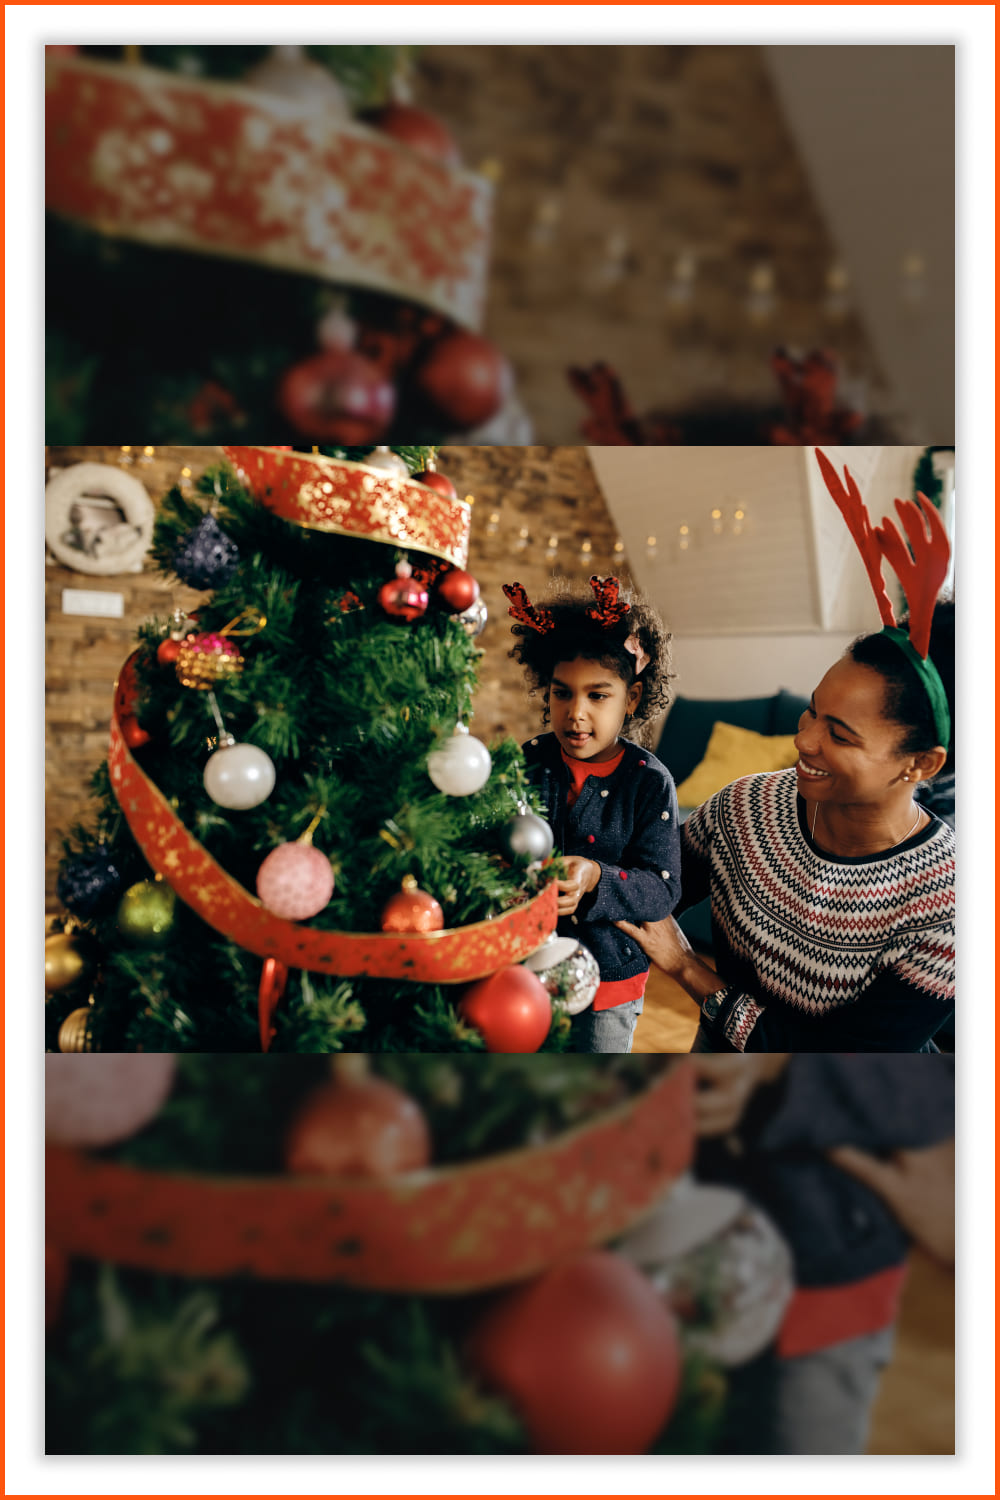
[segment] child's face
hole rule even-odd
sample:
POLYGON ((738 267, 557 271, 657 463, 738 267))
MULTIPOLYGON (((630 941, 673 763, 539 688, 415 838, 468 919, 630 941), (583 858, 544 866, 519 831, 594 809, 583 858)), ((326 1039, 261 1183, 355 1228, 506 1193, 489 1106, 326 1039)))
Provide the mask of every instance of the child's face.
POLYGON ((639 702, 642 690, 641 682, 628 687, 615 671, 589 659, 579 658, 556 665, 547 694, 551 726, 562 749, 571 757, 585 761, 603 761, 612 758, 617 750, 617 741, 627 713, 632 712, 639 702))

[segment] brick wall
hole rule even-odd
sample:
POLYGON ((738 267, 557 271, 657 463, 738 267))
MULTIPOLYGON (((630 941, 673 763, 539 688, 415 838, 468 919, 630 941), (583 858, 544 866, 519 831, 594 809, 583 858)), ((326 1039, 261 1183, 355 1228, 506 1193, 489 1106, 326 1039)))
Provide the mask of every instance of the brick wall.
POLYGON ((566 382, 566 366, 606 359, 618 369, 640 414, 659 408, 674 412, 695 397, 719 394, 770 407, 778 394, 766 360, 775 344, 836 349, 854 386, 866 386, 871 412, 891 417, 877 364, 863 329, 850 313, 833 322, 822 310, 827 272, 838 257, 782 114, 761 51, 755 46, 460 46, 422 47, 417 81, 418 101, 448 121, 470 166, 500 166, 487 328, 511 358, 540 440, 579 442, 582 407, 566 382), (777 303, 770 319, 755 323, 746 309, 749 277, 763 263, 773 270, 777 303), (698 264, 689 303, 670 300, 678 258, 688 255, 698 264), (617 241, 622 275, 601 281, 604 266, 617 241))

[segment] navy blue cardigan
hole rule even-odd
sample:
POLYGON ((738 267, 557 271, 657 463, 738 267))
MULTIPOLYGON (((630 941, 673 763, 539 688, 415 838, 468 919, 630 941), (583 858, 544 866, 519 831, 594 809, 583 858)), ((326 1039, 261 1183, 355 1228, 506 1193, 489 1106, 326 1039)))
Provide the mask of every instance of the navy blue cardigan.
POLYGON ((588 776, 573 807, 567 807, 570 779, 557 738, 549 732, 523 745, 529 777, 544 798, 557 852, 591 858, 601 865, 601 878, 595 890, 585 894, 573 916, 560 919, 557 931, 577 938, 596 956, 603 981, 619 981, 647 971, 650 963, 641 949, 613 923, 623 919, 635 923, 660 919, 671 912, 680 896, 680 842, 676 792, 669 771, 652 753, 626 740, 622 763, 607 777, 588 776))

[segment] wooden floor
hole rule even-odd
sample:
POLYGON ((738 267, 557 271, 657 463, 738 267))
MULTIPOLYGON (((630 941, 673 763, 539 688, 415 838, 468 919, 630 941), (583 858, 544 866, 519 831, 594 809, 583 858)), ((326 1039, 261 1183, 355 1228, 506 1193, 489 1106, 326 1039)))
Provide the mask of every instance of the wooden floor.
POLYGON ((697 1028, 698 1010, 695 1003, 679 985, 654 967, 650 971, 646 986, 644 1008, 637 1025, 633 1041, 633 1051, 637 1053, 663 1052, 668 1053, 688 1053, 697 1028))
POLYGON ((954 1274, 916 1250, 911 1256, 910 1272, 904 1296, 894 1357, 884 1377, 873 1417, 868 1453, 884 1455, 951 1454, 955 1453, 954 1274))

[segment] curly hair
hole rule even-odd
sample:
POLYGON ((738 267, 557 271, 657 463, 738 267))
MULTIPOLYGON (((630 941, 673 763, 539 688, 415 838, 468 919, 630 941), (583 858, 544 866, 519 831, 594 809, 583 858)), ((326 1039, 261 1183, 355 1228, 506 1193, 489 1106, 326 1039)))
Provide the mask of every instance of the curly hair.
POLYGON ((523 666, 533 691, 542 690, 546 695, 543 723, 548 723, 548 689, 557 664, 582 658, 597 662, 614 673, 630 688, 635 681, 642 683, 643 692, 632 717, 637 725, 659 716, 669 702, 668 682, 672 679, 670 646, 671 636, 657 612, 641 598, 622 586, 618 597, 630 607, 619 621, 607 626, 587 616, 595 601, 593 593, 582 595, 565 586, 549 596, 539 605, 552 616, 552 628, 541 633, 528 624, 516 622, 510 627, 516 639, 509 655, 523 666), (623 644, 633 634, 649 659, 642 671, 636 672, 636 659, 623 644))
MULTIPOLYGON (((904 755, 933 749, 938 744, 930 702, 914 668, 894 644, 879 632, 858 637, 848 648, 848 653, 853 660, 878 672, 885 682, 885 713, 890 720, 904 729, 898 750, 904 755)), ((952 596, 942 595, 936 604, 932 621, 929 656, 943 682, 953 726, 955 717, 954 698, 955 670, 955 608, 952 596)), ((941 774, 950 773, 954 767, 954 727, 946 761, 941 774)))

